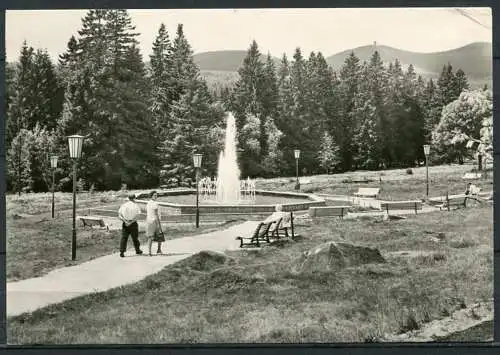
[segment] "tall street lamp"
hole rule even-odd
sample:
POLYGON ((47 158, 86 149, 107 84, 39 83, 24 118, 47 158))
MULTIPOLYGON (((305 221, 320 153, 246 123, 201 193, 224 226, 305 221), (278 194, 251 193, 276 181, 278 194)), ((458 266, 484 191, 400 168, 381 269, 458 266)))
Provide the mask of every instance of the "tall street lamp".
POLYGON ((295 151, 294 149, 294 154, 296 162, 296 181, 295 190, 300 190, 300 185, 298 171, 298 161, 300 157, 300 150, 296 149, 295 151))
POLYGON ((201 166, 202 158, 202 154, 194 154, 193 156, 193 160, 194 166, 196 170, 196 228, 199 228, 199 169, 201 166))
POLYGON ((52 218, 54 218, 55 214, 55 199, 54 195, 55 189, 55 171, 57 167, 58 160, 58 156, 54 155, 53 154, 50 158, 50 162, 52 170, 52 218))
POLYGON ((427 145, 423 145, 423 148, 426 160, 426 193, 427 199, 429 196, 429 175, 428 162, 428 158, 430 151, 430 145, 426 144, 427 145))
POLYGON ((81 158, 82 148, 84 136, 78 135, 73 135, 68 137, 69 149, 70 153, 70 157, 73 161, 73 219, 72 242, 72 260, 76 260, 76 188, 77 182, 76 178, 77 166, 77 159, 81 158))

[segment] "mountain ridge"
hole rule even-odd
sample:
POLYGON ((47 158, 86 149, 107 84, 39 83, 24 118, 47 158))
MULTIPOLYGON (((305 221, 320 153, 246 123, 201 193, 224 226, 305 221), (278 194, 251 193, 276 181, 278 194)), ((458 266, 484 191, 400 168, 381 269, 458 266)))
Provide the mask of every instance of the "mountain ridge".
MULTIPOLYGON (((465 72, 473 86, 481 86, 487 83, 491 88, 492 76, 492 43, 486 42, 473 42, 460 47, 436 52, 416 52, 404 50, 381 44, 360 46, 355 48, 344 50, 335 54, 325 57, 328 64, 336 71, 340 69, 348 55, 352 52, 359 58, 361 62, 369 60, 376 48, 385 63, 392 62, 397 58, 405 69, 412 63, 416 72, 427 79, 438 77, 444 65, 450 63, 456 71, 459 67, 465 72)), ((193 58, 204 76, 210 74, 213 78, 215 72, 224 73, 224 77, 229 77, 231 72, 236 72, 243 62, 247 52, 246 50, 223 50, 219 51, 211 51, 194 54, 193 58)), ((279 65, 280 59, 273 56, 274 64, 279 65)), ((266 60, 267 54, 261 56, 262 60, 266 60)))

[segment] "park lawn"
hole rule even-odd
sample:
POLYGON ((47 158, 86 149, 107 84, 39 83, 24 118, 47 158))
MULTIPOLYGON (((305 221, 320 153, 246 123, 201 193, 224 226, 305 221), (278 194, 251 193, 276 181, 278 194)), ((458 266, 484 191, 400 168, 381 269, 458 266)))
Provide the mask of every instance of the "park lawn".
MULTIPOLYGON (((52 193, 27 193, 20 196, 13 194, 6 195, 6 208, 8 216, 25 215, 38 215, 47 217, 51 217, 52 193)), ((82 193, 77 194, 77 208, 78 210, 98 205, 123 202, 128 194, 121 192, 110 191, 108 192, 82 193)), ((56 216, 71 216, 73 204, 73 197, 72 193, 57 192, 55 195, 55 212, 56 216)))
MULTIPOLYGON (((424 198, 426 193, 426 171, 425 167, 412 168, 413 174, 407 174, 407 169, 399 169, 380 171, 360 171, 329 175, 319 175, 303 178, 312 182, 301 185, 301 192, 312 193, 321 193, 337 195, 347 195, 352 196, 361 187, 373 187, 380 188, 379 199, 390 200, 397 200, 420 199, 424 198), (372 181, 365 183, 347 183, 346 180, 361 180, 365 178, 372 181)), ((429 197, 459 194, 464 192, 468 181, 461 179, 465 173, 472 171, 472 165, 443 165, 429 167, 429 197)), ((279 178, 277 179, 259 180, 256 185, 258 189, 288 191, 294 190, 295 178, 279 178)), ((493 174, 490 170, 486 178, 471 181, 483 191, 493 191, 493 174)))
MULTIPOLYGON (((135 284, 84 296, 8 319, 8 342, 12 344, 55 343, 77 344, 88 343, 225 343, 367 342, 376 341, 386 334, 400 333, 421 327, 423 323, 448 316, 455 310, 477 302, 493 302, 493 216, 490 204, 455 211, 423 214, 397 221, 320 219, 313 222, 297 221, 296 228, 302 237, 293 242, 266 246, 257 251, 247 250, 230 252, 226 258, 202 252, 167 267, 160 272, 135 284), (294 271, 303 253, 326 241, 344 241, 378 248, 388 262, 384 264, 370 264, 346 268, 336 272, 300 273, 294 271), (402 251, 423 253, 412 257, 396 254, 402 251)), ((474 339, 490 339, 492 335, 491 327, 482 327, 484 334, 475 334, 474 339)))
MULTIPOLYGON (((101 256, 107 255, 118 251, 121 234, 121 230, 112 230, 108 232, 97 228, 82 228, 80 222, 77 220, 77 260, 71 261, 72 218, 41 218, 34 216, 22 218, 7 216, 7 258, 6 276, 8 282, 41 276, 57 268, 79 264, 101 256)), ((196 229, 194 225, 169 225, 165 231, 166 240, 194 235, 213 230, 225 228, 237 222, 233 221, 216 225, 206 225, 196 229)), ((143 251, 146 242, 145 233, 140 233, 139 237, 143 251)), ((129 248, 133 248, 131 238, 129 238, 129 248)))

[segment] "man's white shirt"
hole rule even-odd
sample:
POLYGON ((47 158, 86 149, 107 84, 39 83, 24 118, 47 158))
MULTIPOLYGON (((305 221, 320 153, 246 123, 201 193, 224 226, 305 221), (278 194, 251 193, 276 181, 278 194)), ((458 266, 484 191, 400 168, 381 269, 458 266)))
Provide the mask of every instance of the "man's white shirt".
POLYGON ((131 201, 128 201, 121 206, 119 210, 119 215, 120 215, 130 224, 137 220, 138 216, 140 215, 141 211, 140 207, 135 203, 131 201))

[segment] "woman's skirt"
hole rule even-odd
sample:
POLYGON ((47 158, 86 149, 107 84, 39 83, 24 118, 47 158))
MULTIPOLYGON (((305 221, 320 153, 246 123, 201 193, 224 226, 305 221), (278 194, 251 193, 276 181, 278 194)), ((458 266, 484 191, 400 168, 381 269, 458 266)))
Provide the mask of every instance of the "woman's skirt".
POLYGON ((147 221, 146 230, 146 236, 156 242, 161 242, 166 241, 162 232, 161 233, 156 220, 154 221, 147 221))

